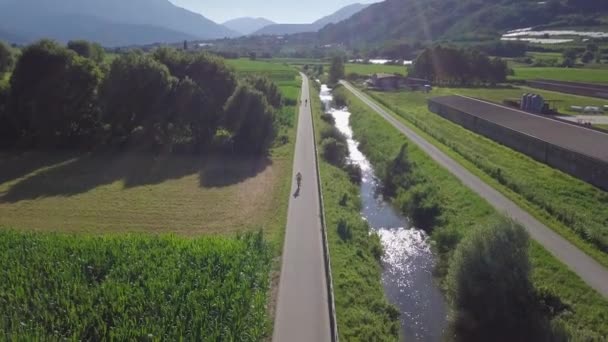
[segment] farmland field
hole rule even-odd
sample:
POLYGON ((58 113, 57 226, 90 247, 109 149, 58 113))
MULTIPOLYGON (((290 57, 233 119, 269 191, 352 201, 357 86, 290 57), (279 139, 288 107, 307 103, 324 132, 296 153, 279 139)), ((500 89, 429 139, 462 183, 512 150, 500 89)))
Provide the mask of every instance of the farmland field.
POLYGON ((604 209, 608 199, 608 194, 584 182, 536 161, 524 155, 471 132, 462 127, 428 111, 426 101, 428 97, 443 94, 441 89, 430 95, 415 93, 386 93, 370 92, 373 96, 398 115, 403 121, 415 126, 429 135, 463 162, 463 165, 486 180, 513 200, 521 205, 558 232, 603 264, 608 266, 608 231, 605 225, 608 215, 604 209))
POLYGON ((287 208, 284 199, 288 197, 294 134, 295 103, 298 96, 299 86, 294 69, 264 63, 263 65, 281 70, 273 75, 289 103, 281 113, 282 119, 288 123, 282 133, 288 143, 274 146, 269 157, 255 158, 242 158, 219 156, 170 155, 159 157, 131 152, 115 152, 87 154, 74 154, 54 152, 0 152, 0 226, 27 230, 107 233, 105 232, 169 232, 187 235, 213 234, 263 229, 270 238, 280 243, 287 208))
POLYGON ((65 235, 20 233, 13 231, 0 231, 0 330, 0 336, 8 340, 152 340, 232 340, 259 341, 267 333, 269 324, 266 313, 268 277, 273 249, 265 242, 261 233, 248 235, 237 238, 211 237, 187 239, 168 236, 160 237, 138 235, 126 236, 86 237, 65 235))
MULTIPOLYGON (((535 242, 530 243, 530 256, 533 267, 532 280, 537 289, 555 301, 551 304, 547 303, 552 311, 553 319, 563 323, 571 332, 585 340, 601 340, 608 332, 608 325, 605 318, 608 314, 608 301, 588 286, 535 242)), ((434 228, 431 236, 436 243, 435 249, 441 258, 436 273, 441 276, 446 274, 451 253, 459 241, 474 227, 487 227, 500 215, 485 201, 438 164, 412 143, 408 143, 408 154, 414 173, 422 174, 431 181, 442 209, 440 224, 434 228)), ((345 91, 351 116, 351 124, 357 140, 361 142, 360 147, 373 164, 379 174, 384 174, 388 164, 393 160, 407 139, 391 125, 373 112, 364 104, 345 91)), ((428 112, 421 114, 426 118, 424 122, 434 121, 428 112)), ((450 136, 451 141, 458 139, 450 136)), ((461 131, 459 135, 467 135, 461 131)), ((415 108, 411 105, 407 108, 415 108)))
POLYGON ((230 233, 234 231, 264 229, 269 233, 277 234, 282 225, 270 218, 282 216, 277 208, 281 208, 280 183, 284 174, 289 172, 290 166, 287 159, 237 159, 224 157, 200 158, 189 156, 156 157, 146 154, 133 153, 68 155, 29 152, 20 154, 11 154, 0 157, 0 225, 17 229, 45 231, 83 231, 95 233, 126 232, 169 232, 187 235, 198 235, 206 233, 230 233))
POLYGON ((152 154, 144 152, 108 150, 88 153, 47 151, 0 151, 0 318, 0 339, 19 340, 180 340, 236 340, 257 341, 267 339, 271 331, 273 297, 277 279, 278 260, 283 240, 291 180, 296 114, 300 85, 296 70, 288 66, 266 63, 244 63, 240 61, 234 67, 238 75, 265 74, 278 85, 285 99, 284 106, 276 116, 281 125, 275 143, 266 157, 242 157, 222 155, 152 154))
MULTIPOLYGON (((545 100, 556 100, 561 101, 556 104, 557 109, 562 113, 567 114, 578 114, 570 109, 571 106, 601 106, 608 104, 608 100, 604 100, 600 99, 556 92, 528 87, 513 87, 509 88, 500 88, 496 89, 488 88, 436 88, 430 96, 455 95, 461 95, 483 99, 497 103, 502 103, 506 99, 519 99, 525 93, 533 93, 542 95, 545 100)), ((387 93, 387 96, 394 97, 395 93, 387 93)), ((403 96, 411 97, 411 95, 404 94, 403 96)))
POLYGON ((382 73, 391 74, 398 73, 403 75, 407 75, 408 71, 406 66, 392 65, 365 64, 351 63, 347 63, 345 66, 345 71, 346 75, 353 73, 364 75, 368 75, 376 73, 382 73))
POLYGON ((508 78, 512 80, 549 79, 555 80, 564 81, 599 83, 608 83, 608 70, 583 68, 573 68, 543 67, 515 67, 514 69, 515 75, 508 78))

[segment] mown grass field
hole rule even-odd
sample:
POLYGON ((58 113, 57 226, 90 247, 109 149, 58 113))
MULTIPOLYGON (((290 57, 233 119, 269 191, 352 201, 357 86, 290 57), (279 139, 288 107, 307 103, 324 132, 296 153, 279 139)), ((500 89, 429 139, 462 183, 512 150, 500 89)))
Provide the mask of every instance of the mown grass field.
POLYGON ((463 161, 463 165, 475 173, 481 175, 500 191, 527 209, 533 214, 603 264, 608 266, 608 212, 604 209, 608 203, 608 194, 584 182, 483 137, 482 137, 427 110, 426 98, 442 93, 434 91, 430 96, 418 93, 370 93, 387 107, 399 115, 404 122, 414 125, 438 141, 444 148, 449 150, 463 161))
POLYGON ((553 80, 596 83, 608 83, 608 70, 584 68, 572 68, 546 67, 515 67, 514 69, 515 75, 508 78, 512 80, 551 79, 553 80))
MULTIPOLYGON (((397 341, 400 329, 398 310, 390 305, 386 299, 381 281, 382 271, 380 261, 382 247, 379 238, 375 235, 370 235, 369 226, 361 219, 360 212, 361 205, 358 185, 352 184, 346 171, 327 163, 320 155, 319 158, 324 205, 334 287, 338 329, 342 341, 397 341), (346 221, 353 237, 345 241, 339 236, 337 227, 341 220, 346 221), (346 201, 342 202, 345 195, 346 201)), ((318 90, 311 86, 311 104, 313 111, 317 142, 320 142, 320 132, 329 125, 320 119, 322 114, 318 90)))
POLYGON ((155 237, 147 235, 92 237, 46 234, 24 234, 11 231, 0 231, 0 328, 0 336, 7 340, 129 340, 151 341, 172 340, 226 340, 259 341, 267 334, 269 324, 266 313, 266 306, 272 249, 260 233, 235 238, 211 237, 184 239, 169 236, 155 237))
POLYGON ((274 293, 278 278, 278 257, 282 247, 291 179, 297 103, 299 96, 300 82, 295 69, 268 64, 262 66, 249 64, 235 66, 238 74, 264 73, 277 83, 285 98, 285 105, 278 117, 282 129, 268 157, 199 156, 179 154, 157 156, 133 151, 88 153, 0 151, 0 304, 0 339, 17 340, 58 339, 79 340, 263 340, 271 336, 274 293))
MULTIPOLYGON (((441 257, 437 272, 440 277, 446 273, 451 254, 458 242, 475 226, 487 227, 499 214, 489 204, 467 188, 446 170, 437 164, 413 144, 409 142, 408 147, 409 157, 416 171, 430 179, 437 190, 443 212, 441 224, 432 231, 432 237, 436 244, 435 248, 441 257)), ((556 319, 562 322, 578 336, 589 336, 599 341, 608 334, 608 301, 599 295, 537 244, 532 242, 530 248, 531 262, 533 266, 533 281, 536 288, 556 296, 566 305, 566 309, 557 313, 556 319)), ((376 169, 378 175, 383 173, 389 162, 394 159, 401 147, 408 140, 393 127, 366 107, 362 102, 345 92, 348 99, 349 109, 352 114, 351 123, 357 140, 361 143, 361 147, 376 169)))
POLYGON ((131 153, 70 155, 66 154, 49 156, 44 153, 29 152, 20 154, 10 154, 0 157, 0 225, 21 230, 86 232, 95 233, 143 232, 160 233, 170 232, 191 236, 210 233, 227 233, 264 228, 269 235, 277 234, 281 228, 281 222, 273 221, 274 217, 284 217, 280 183, 290 169, 288 158, 274 160, 219 157, 200 158, 192 156, 177 156, 155 157, 151 155, 131 153))

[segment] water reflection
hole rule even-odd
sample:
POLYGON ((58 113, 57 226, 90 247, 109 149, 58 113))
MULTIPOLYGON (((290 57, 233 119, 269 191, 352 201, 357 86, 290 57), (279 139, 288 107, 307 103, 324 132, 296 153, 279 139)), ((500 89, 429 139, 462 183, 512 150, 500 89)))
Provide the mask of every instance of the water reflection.
POLYGON ((362 203, 362 216, 380 237, 385 251, 382 261, 384 266, 383 279, 384 288, 389 301, 397 306, 401 313, 401 325, 404 339, 408 341, 441 341, 441 337, 446 324, 446 310, 443 297, 433 278, 434 257, 430 249, 428 236, 422 231, 411 227, 407 218, 399 214, 388 202, 384 201, 378 190, 380 184, 369 161, 358 148, 358 144, 353 138, 353 133, 349 123, 350 114, 346 108, 339 109, 331 108, 332 97, 330 88, 322 84, 320 96, 321 100, 325 105, 326 111, 334 117, 337 129, 346 136, 349 149, 349 160, 361 167, 362 173, 361 195, 362 203))

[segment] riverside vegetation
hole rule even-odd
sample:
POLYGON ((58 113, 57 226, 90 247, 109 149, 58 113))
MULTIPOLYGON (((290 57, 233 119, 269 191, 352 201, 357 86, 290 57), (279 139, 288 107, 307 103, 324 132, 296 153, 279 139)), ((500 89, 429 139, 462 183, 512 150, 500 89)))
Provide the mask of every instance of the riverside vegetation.
MULTIPOLYGON (((387 93, 369 92, 373 97, 393 111, 403 120, 412 124, 438 141, 438 143, 467 163, 463 164, 477 174, 481 174, 506 195, 524 206, 554 229, 591 255, 604 265, 608 266, 608 230, 606 226, 608 215, 604 209, 608 201, 608 194, 584 182, 501 145, 491 140, 475 134, 459 126, 428 111, 426 102, 429 97, 455 92, 466 95, 482 97, 491 96, 495 98, 499 96, 491 90, 481 91, 466 89, 451 90, 447 89, 438 89, 431 95, 412 93, 387 93)), ((500 94, 504 91, 496 90, 500 94)), ((561 96, 568 100, 568 96, 561 96)))
POLYGON ((0 315, 5 318, 0 325, 0 336, 9 339, 36 339, 44 336, 59 339, 237 339, 255 341, 269 337, 271 330, 269 311, 271 281, 281 247, 289 193, 297 99, 300 87, 295 69, 275 64, 258 65, 259 70, 273 69, 271 75, 226 65, 222 59, 209 55, 161 48, 150 53, 132 52, 101 59, 88 54, 85 41, 68 45, 79 53, 46 39, 24 48, 16 57, 0 99, 0 126, 3 149, 0 153, 0 274, 0 315), (81 233, 77 234, 23 232, 32 230, 81 233), (162 235, 124 235, 125 232, 158 233, 162 235), (209 232, 226 236, 199 237, 209 232), (234 232, 261 231, 238 236, 234 232), (165 236, 166 231, 180 236, 165 236))
POLYGON ((332 124, 331 115, 325 114, 319 99, 317 87, 315 94, 311 94, 311 99, 317 144, 319 148, 319 159, 326 218, 327 232, 331 260, 339 338, 350 341, 364 341, 375 340, 384 341, 397 340, 399 333, 399 311, 386 300, 381 280, 382 271, 381 266, 382 247, 379 237, 375 234, 371 234, 367 223, 361 219, 359 190, 357 182, 357 170, 345 162, 348 152, 344 137, 332 124))
POLYGON ((467 333, 484 332, 474 327, 492 326, 491 339, 502 336, 506 339, 539 334, 547 339, 600 339, 608 333, 608 326, 605 320, 608 314, 608 302, 584 283, 535 242, 522 240, 518 233, 509 233, 509 224, 501 223, 501 216, 486 202, 462 184, 446 170, 442 168, 415 146, 411 144, 392 126, 370 110, 367 106, 341 87, 334 92, 342 92, 347 100, 351 117, 351 125, 362 150, 376 168, 377 174, 384 175, 383 184, 389 184, 388 192, 394 191, 393 204, 407 215, 414 218, 430 232, 439 261, 436 271, 452 304, 452 336, 467 339, 467 333), (526 278, 527 260, 507 256, 520 254, 522 244, 529 245, 531 272, 528 277, 534 287, 532 292, 522 284, 506 289, 498 285, 502 280, 498 265, 480 264, 475 273, 465 273, 465 277, 479 276, 497 282, 497 286, 482 286, 476 295, 491 296, 496 295, 494 305, 471 300, 464 307, 457 294, 461 292, 457 275, 464 259, 476 249, 480 254, 479 246, 487 246, 484 251, 495 258, 503 254, 508 262, 499 267, 519 267, 518 277, 526 278), (517 314, 521 308, 520 304, 531 308, 539 315, 533 315, 535 324, 528 330, 519 330, 517 314), (497 298, 515 298, 529 298, 521 303, 509 300, 501 301, 497 298), (497 235, 488 236, 488 231, 497 226, 504 227, 495 229, 497 235), (503 310, 510 317, 502 317, 495 312, 503 310), (496 244, 489 241, 503 241, 496 244))

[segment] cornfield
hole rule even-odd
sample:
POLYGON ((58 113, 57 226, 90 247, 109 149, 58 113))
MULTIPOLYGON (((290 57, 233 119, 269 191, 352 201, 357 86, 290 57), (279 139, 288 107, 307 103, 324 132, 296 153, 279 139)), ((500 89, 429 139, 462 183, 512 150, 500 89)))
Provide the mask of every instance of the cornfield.
POLYGON ((208 237, 189 239, 167 236, 128 235, 124 236, 94 236, 22 233, 13 231, 0 231, 0 340, 212 340, 230 340, 251 341, 263 339, 270 329, 266 309, 272 249, 260 233, 234 237, 208 237))

